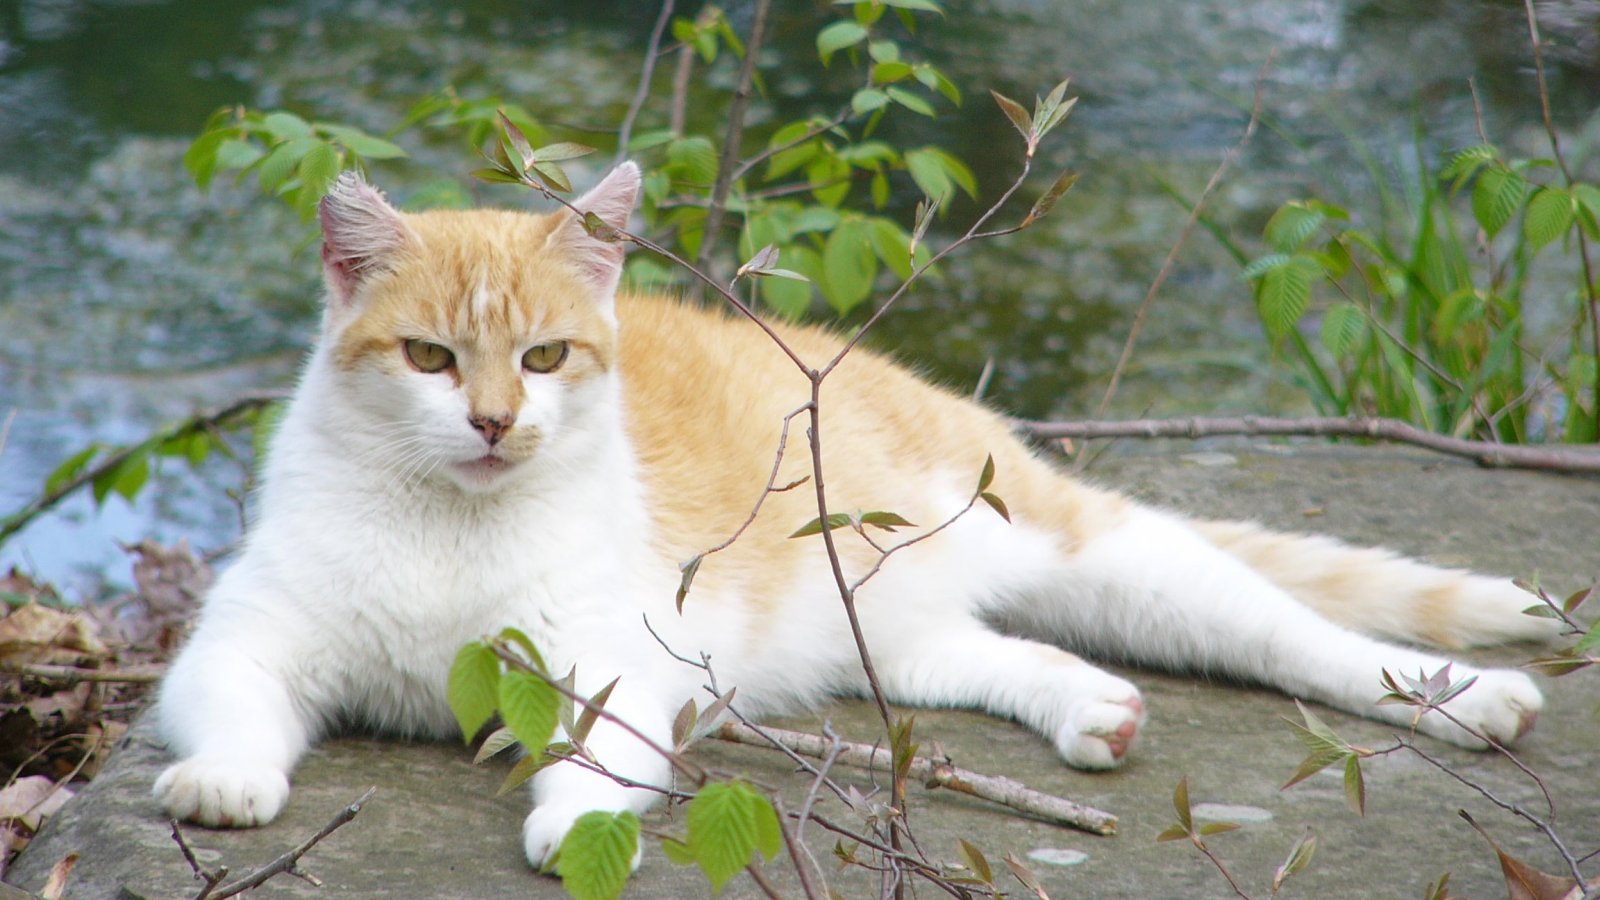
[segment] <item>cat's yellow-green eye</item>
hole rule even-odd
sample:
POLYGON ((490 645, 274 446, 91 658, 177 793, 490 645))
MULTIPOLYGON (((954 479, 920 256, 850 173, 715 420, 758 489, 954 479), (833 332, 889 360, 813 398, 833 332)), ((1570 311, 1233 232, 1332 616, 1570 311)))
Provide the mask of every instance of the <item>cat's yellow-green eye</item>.
POLYGON ((403 342, 403 351, 411 365, 419 371, 426 373, 436 373, 452 367, 455 362, 453 353, 447 348, 438 344, 418 339, 408 339, 403 342))
POLYGON ((522 368, 535 373, 547 373, 555 371, 565 362, 569 351, 568 341, 555 341, 530 347, 522 356, 522 368))

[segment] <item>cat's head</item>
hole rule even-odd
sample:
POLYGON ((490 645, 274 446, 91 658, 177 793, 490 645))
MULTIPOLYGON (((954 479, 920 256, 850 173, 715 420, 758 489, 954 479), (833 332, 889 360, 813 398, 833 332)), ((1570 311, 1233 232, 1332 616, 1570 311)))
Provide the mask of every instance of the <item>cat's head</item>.
MULTIPOLYGON (((346 172, 331 189, 320 206, 327 297, 322 338, 340 408, 359 421, 333 424, 359 434, 363 458, 409 482, 443 478, 469 490, 487 490, 531 464, 560 441, 580 438, 597 404, 608 403, 616 350, 615 292, 623 259, 623 244, 592 237, 579 217, 564 209, 545 216, 494 210, 401 213, 356 174, 346 172)), ((638 167, 626 162, 572 205, 617 229, 625 228, 641 182, 638 167)))

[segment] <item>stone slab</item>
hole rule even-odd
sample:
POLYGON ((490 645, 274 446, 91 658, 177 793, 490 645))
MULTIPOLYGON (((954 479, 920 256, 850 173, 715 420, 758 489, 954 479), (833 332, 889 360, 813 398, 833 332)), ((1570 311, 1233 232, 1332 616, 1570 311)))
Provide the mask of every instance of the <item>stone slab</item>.
MULTIPOLYGON (((959 766, 998 773, 1121 815, 1120 834, 1101 838, 1009 815, 970 798, 916 789, 913 826, 924 849, 954 862, 958 838, 971 840, 997 861, 1006 853, 1027 857, 1053 897, 1199 898, 1235 896, 1210 863, 1183 842, 1157 844, 1154 837, 1173 820, 1170 797, 1179 777, 1188 776, 1193 803, 1218 804, 1218 815, 1250 822, 1209 842, 1249 895, 1267 896, 1274 867, 1307 830, 1320 838, 1313 867, 1286 885, 1281 897, 1415 897, 1445 871, 1457 893, 1472 897, 1505 896, 1495 856, 1455 813, 1463 808, 1489 827, 1507 849, 1546 871, 1561 872, 1560 860, 1542 837, 1416 756, 1394 755, 1367 762, 1368 812, 1359 818, 1345 804, 1341 779, 1329 773, 1280 791, 1305 752, 1281 719, 1296 715, 1292 701, 1274 692, 1143 671, 1121 671, 1142 686, 1152 717, 1129 765, 1114 773, 1088 774, 1067 770, 1044 743, 1013 724, 962 711, 919 711, 915 730, 925 747, 935 739, 959 766)), ((1250 517, 1279 529, 1321 532, 1387 546, 1440 563, 1541 579, 1562 593, 1589 585, 1600 572, 1600 480, 1481 468, 1405 450, 1188 442, 1165 445, 1124 445, 1092 466, 1089 476, 1150 502, 1213 517, 1250 517)), ((302 862, 323 886, 284 876, 267 883, 259 897, 561 897, 558 883, 531 873, 520 858, 519 825, 527 803, 521 792, 495 798, 505 762, 476 767, 462 747, 349 736, 317 747, 296 773, 294 795, 279 821, 251 831, 187 830, 204 863, 248 872, 309 835, 371 785, 379 790, 356 819, 314 848, 302 862)), ((141 723, 101 776, 51 821, 8 874, 7 881, 37 891, 56 859, 80 853, 70 897, 190 897, 198 889, 148 791, 167 757, 141 723)), ((1600 846, 1600 672, 1542 680, 1550 705, 1520 753, 1558 800, 1558 830, 1580 856, 1600 846)), ((1506 761, 1422 739, 1426 751, 1498 794, 1534 809, 1543 804, 1537 788, 1506 761)), ((796 803, 807 787, 778 755, 751 748, 711 744, 698 751, 703 764, 783 788, 796 803)), ((670 865, 652 845, 625 897, 700 897, 710 893, 699 873, 670 865)), ((828 721, 843 736, 872 741, 877 715, 863 703, 843 702, 776 724, 815 731, 828 721)), ((807 840, 842 897, 873 896, 875 880, 831 865, 832 839, 812 826, 807 840)), ((1330 725, 1356 744, 1389 744, 1391 728, 1319 708, 1330 725)), ((1535 647, 1515 646, 1470 655, 1478 663, 1514 664, 1535 654, 1535 647)), ((749 880, 735 879, 722 896, 757 896, 749 880)), ((773 864, 773 879, 791 896, 795 883, 773 864)), ((840 776, 870 790, 870 776, 840 771, 840 776)), ((846 822, 843 807, 824 801, 824 814, 846 822)), ((657 812, 648 823, 669 830, 679 826, 657 812)))

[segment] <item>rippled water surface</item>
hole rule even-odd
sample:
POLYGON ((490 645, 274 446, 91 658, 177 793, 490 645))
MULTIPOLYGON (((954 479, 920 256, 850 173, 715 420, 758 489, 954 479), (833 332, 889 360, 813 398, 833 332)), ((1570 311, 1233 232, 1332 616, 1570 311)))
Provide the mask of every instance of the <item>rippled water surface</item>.
MULTIPOLYGON (((316 260, 305 225, 246 186, 197 191, 180 165, 183 149, 212 110, 227 103, 284 108, 385 132, 417 97, 453 83, 464 92, 514 95, 547 123, 614 129, 632 92, 655 7, 645 3, 202 2, 198 0, 16 0, 0 8, 0 423, 10 422, 0 456, 0 514, 24 504, 59 461, 90 441, 121 442, 250 389, 287 387, 316 320, 316 260)), ((988 399, 1021 415, 1083 415, 1094 406, 1137 306, 1187 214, 1171 194, 1193 199, 1244 127, 1256 74, 1271 52, 1263 126, 1209 207, 1216 225, 1252 249, 1262 222, 1281 201, 1313 192, 1361 211, 1376 209, 1371 170, 1402 171, 1420 132, 1424 156, 1477 141, 1468 78, 1477 84, 1485 127, 1496 142, 1537 153, 1541 134, 1520 2, 1471 2, 1006 0, 951 6, 949 21, 928 20, 915 39, 967 92, 966 106, 930 122, 907 114, 886 133, 906 146, 936 140, 973 164, 986 195, 998 194, 1021 158, 1008 126, 986 98, 988 88, 1024 99, 1069 74, 1082 101, 1040 167, 1081 171, 1079 184, 1040 228, 968 252, 885 321, 876 339, 944 381, 969 388, 993 359, 988 399)), ((1269 366, 1237 267, 1211 235, 1196 232, 1158 299, 1113 414, 1295 410, 1297 396, 1269 366)), ((238 537, 239 510, 214 484, 237 484, 237 466, 219 460, 198 478, 170 465, 134 506, 113 498, 98 512, 81 496, 0 547, 0 565, 19 564, 78 587, 124 579, 115 544, 150 534, 216 548, 238 537)), ((1580 156, 1597 141, 1596 3, 1564 1, 1544 8, 1556 120, 1580 156)), ((850 86, 842 74, 818 74, 811 45, 827 4, 780 2, 770 58, 792 61, 765 74, 768 94, 780 117, 834 110, 850 86)), ((459 177, 475 165, 462 145, 409 132, 400 138, 414 159, 377 167, 375 177, 401 200, 439 173, 459 177)), ((692 103, 691 129, 716 129, 713 102, 692 103)), ((697 90, 727 87, 732 70, 721 66, 697 90)), ((894 197, 902 215, 915 198, 907 182, 894 197)), ((740 27, 749 4, 727 3, 740 27)))

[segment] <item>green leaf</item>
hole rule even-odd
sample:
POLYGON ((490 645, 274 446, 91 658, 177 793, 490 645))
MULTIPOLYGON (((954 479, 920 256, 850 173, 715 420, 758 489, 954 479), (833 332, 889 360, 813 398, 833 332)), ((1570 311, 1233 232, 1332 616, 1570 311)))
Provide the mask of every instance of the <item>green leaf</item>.
POLYGON ((1264 229, 1264 239, 1279 252, 1292 253, 1299 249, 1321 226, 1326 220, 1326 215, 1322 210, 1302 201, 1293 201, 1279 208, 1269 220, 1264 229))
POLYGON ((1268 271, 1290 263, 1291 257, 1287 254, 1279 253, 1272 253, 1253 261, 1242 270, 1240 279, 1248 281, 1258 279, 1268 271))
POLYGON ((910 278, 913 272, 913 265, 909 251, 909 236, 892 220, 881 217, 873 217, 867 220, 868 235, 875 255, 902 281, 910 278))
POLYGON ((531 160, 535 162, 541 162, 562 161, 586 156, 596 152, 595 148, 572 142, 559 142, 534 149, 531 154, 531 160))
POLYGON ((926 87, 939 93, 954 105, 959 107, 962 102, 962 95, 957 85, 931 64, 919 64, 913 68, 913 76, 926 87))
POLYGON ((683 705, 675 716, 671 731, 671 737, 675 749, 681 750, 685 747, 694 725, 698 720, 698 710, 694 698, 689 698, 683 705))
POLYGON ((930 146, 906 151, 904 158, 914 180, 927 196, 934 197, 944 197, 947 203, 950 198, 952 182, 959 187, 974 200, 978 194, 975 176, 965 164, 940 148, 930 146), (936 194, 931 188, 939 188, 936 194))
POLYGON ((1228 822, 1212 822, 1201 825, 1196 832, 1202 836, 1208 836, 1238 830, 1241 826, 1236 823, 1228 822))
POLYGON ((679 179, 698 186, 709 186, 716 180, 718 161, 715 147, 709 139, 703 136, 690 136, 675 141, 668 146, 668 162, 679 179))
POLYGON ((1508 168, 1490 167, 1480 172, 1472 194, 1472 206, 1474 217, 1491 239, 1512 219, 1520 206, 1528 186, 1522 175, 1508 168))
POLYGON ((1294 328, 1309 304, 1312 280, 1318 270, 1315 263, 1301 257, 1294 257, 1287 264, 1269 269, 1262 275, 1258 296, 1258 309, 1269 334, 1275 339, 1283 337, 1294 328))
POLYGON ((501 676, 499 660, 492 649, 482 642, 476 641, 465 645, 459 650, 450 670, 447 683, 447 699, 461 729, 464 741, 469 742, 496 711, 498 696, 498 683, 501 676))
POLYGON ((817 47, 821 61, 826 66, 835 52, 854 45, 866 39, 868 35, 867 29, 857 22, 849 20, 841 20, 825 27, 817 34, 817 47))
POLYGON ((1457 188, 1482 167, 1498 159, 1498 151, 1493 146, 1481 145, 1458 151, 1440 172, 1441 178, 1455 181, 1457 188))
POLYGON ((573 743, 582 743, 586 741, 595 724, 596 724, 621 676, 618 676, 595 694, 589 698, 570 733, 573 743))
POLYGON ((979 494, 981 499, 1006 521, 1011 523, 1011 518, 1007 506, 999 496, 991 492, 984 491, 979 494))
MULTIPOLYGON (((819 534, 823 531, 821 519, 816 518, 802 526, 788 537, 792 539, 819 534)), ((831 513, 827 519, 827 529, 830 530, 851 525, 854 519, 847 513, 831 513)))
POLYGON ((1314 857, 1317 846, 1317 837, 1307 832, 1292 847, 1284 862, 1275 870, 1272 883, 1272 891, 1275 895, 1287 880, 1307 868, 1314 857))
POLYGON ((809 309, 813 295, 813 285, 820 281, 822 270, 821 256, 809 247, 795 246, 783 248, 782 252, 787 263, 797 272, 807 277, 810 283, 791 280, 766 280, 758 284, 758 295, 763 302, 785 318, 797 319, 809 309))
POLYGON ((1576 217, 1575 209, 1576 205, 1573 196, 1564 190, 1552 187, 1543 187, 1534 193, 1529 201, 1523 223, 1523 230, 1532 250, 1536 251, 1562 237, 1570 228, 1576 217))
POLYGON ((507 773, 496 790, 496 797, 503 796, 520 787, 541 770, 556 761, 547 753, 531 753, 519 759, 507 773))
POLYGON ((111 489, 131 502, 146 483, 150 473, 149 450, 132 453, 120 466, 108 473, 111 484, 111 489))
POLYGON ((1364 815, 1365 788, 1359 757, 1351 754, 1345 761, 1344 783, 1347 800, 1352 809, 1359 815, 1364 815))
POLYGON ((301 160, 297 168, 297 174, 301 184, 301 207, 314 207, 337 177, 342 167, 338 152, 333 145, 323 142, 312 148, 301 160))
POLYGON ((872 83, 881 85, 897 82, 913 76, 914 70, 910 64, 896 60, 891 60, 876 63, 872 68, 871 75, 872 83))
POLYGON ((559 850, 559 871, 563 888, 576 900, 613 900, 621 895, 633 868, 633 862, 637 854, 640 825, 637 816, 631 812, 615 813, 596 809, 577 818, 563 840, 559 850))
POLYGON ((900 87, 890 86, 884 90, 889 98, 912 111, 931 118, 936 116, 936 112, 932 106, 927 100, 900 87))
POLYGON ((692 582, 704 558, 703 554, 694 557, 680 564, 681 579, 675 602, 677 611, 681 614, 684 604, 692 582))
POLYGON ((486 760, 517 745, 516 737, 510 729, 503 726, 496 729, 485 738, 474 757, 474 764, 480 764, 486 760))
POLYGON ((407 157, 406 151, 394 143, 368 134, 356 128, 339 124, 318 122, 314 125, 317 131, 336 141, 357 156, 367 159, 377 160, 407 157))
POLYGON ((901 9, 931 12, 943 16, 944 12, 942 8, 931 0, 882 0, 886 6, 901 9))
POLYGON ((1167 828, 1157 835, 1156 840, 1158 843, 1184 839, 1190 837, 1190 832, 1181 825, 1174 825, 1167 828))
POLYGON ((1194 829, 1186 775, 1181 777, 1175 788, 1173 796, 1173 804, 1179 823, 1185 830, 1185 835, 1192 833, 1194 829))
POLYGON ((864 115, 884 106, 890 102, 889 95, 883 91, 875 88, 864 88, 855 92, 851 99, 852 110, 859 115, 864 115))
POLYGON ((1336 357, 1342 357, 1349 353, 1361 339, 1366 329, 1366 317, 1363 311, 1353 303, 1347 301, 1336 304, 1324 312, 1321 327, 1321 342, 1336 357))
POLYGON ((548 666, 532 640, 526 633, 519 629, 508 625, 502 629, 498 636, 502 640, 511 642, 521 649, 525 657, 533 668, 541 672, 548 672, 548 666))
POLYGON ((913 523, 896 513, 885 511, 873 511, 864 513, 860 517, 860 522, 865 525, 872 525, 884 530, 893 532, 897 527, 916 527, 913 523))
POLYGON ((988 454, 981 471, 977 489, 980 492, 985 491, 992 483, 995 476, 995 465, 992 454, 988 454))
POLYGON ((1022 105, 1011 99, 991 89, 991 95, 1013 125, 1026 140, 1032 140, 1032 133, 1033 123, 1030 115, 1022 105))
POLYGON ((823 253, 823 294, 831 306, 843 315, 869 297, 877 272, 877 263, 870 236, 864 222, 858 219, 847 219, 834 229, 825 242, 823 253))
POLYGON ((1049 189, 1036 200, 1024 220, 1023 225, 1030 224, 1048 214, 1062 195, 1073 187, 1080 174, 1065 170, 1056 180, 1049 189))
POLYGON ((992 886, 994 882, 993 871, 987 859, 978 847, 965 839, 959 839, 958 845, 963 863, 983 884, 992 886))
POLYGON ((259 161, 266 155, 265 151, 253 143, 236 139, 223 140, 215 149, 215 164, 217 168, 228 170, 243 170, 259 161))
POLYGON ((501 674, 498 687, 499 708, 502 718, 524 746, 536 751, 549 743, 554 736, 559 719, 558 708, 561 697, 549 683, 539 676, 513 670, 501 674))
POLYGON ((91 460, 102 451, 103 446, 96 442, 85 447, 64 461, 47 477, 44 488, 45 493, 53 493, 81 473, 91 460))
POLYGON ((190 173, 199 188, 203 190, 207 188, 218 166, 218 155, 221 144, 236 132, 231 129, 207 130, 195 138, 183 155, 183 164, 190 173))
POLYGON ((287 408, 287 401, 275 401, 262 408, 256 417, 252 427, 251 438, 252 451, 255 461, 255 467, 259 471, 264 463, 269 449, 287 408))
POLYGON ((261 121, 262 128, 274 138, 281 141, 286 140, 313 137, 313 130, 311 125, 295 114, 282 111, 275 111, 264 116, 261 121))
POLYGON ((315 148, 325 146, 324 142, 314 136, 288 140, 276 145, 261 162, 257 170, 257 177, 263 191, 270 193, 276 191, 295 170, 303 158, 315 148))
POLYGON ((781 829, 770 801, 743 781, 713 782, 700 790, 688 804, 685 816, 689 849, 717 892, 734 875, 752 862, 753 853, 759 851, 770 859, 782 847, 781 829))

